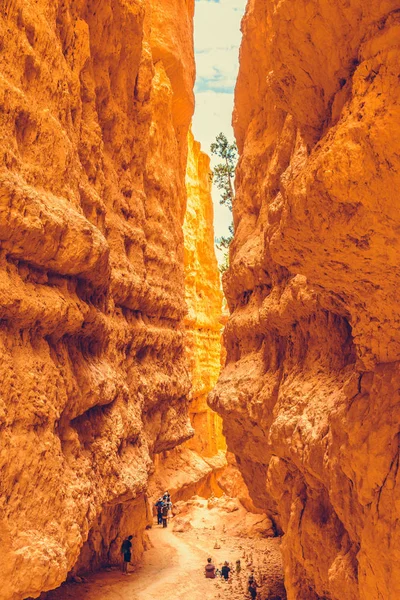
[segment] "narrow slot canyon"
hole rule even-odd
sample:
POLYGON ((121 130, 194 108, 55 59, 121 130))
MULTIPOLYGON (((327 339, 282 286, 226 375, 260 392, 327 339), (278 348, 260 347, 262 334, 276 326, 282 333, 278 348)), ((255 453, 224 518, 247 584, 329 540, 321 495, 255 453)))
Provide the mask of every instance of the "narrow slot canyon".
POLYGON ((105 0, 0 0, 0 600, 322 600, 399 600, 400 596, 400 348, 398 287, 400 280, 400 2, 396 0, 105 0), (219 197, 216 161, 207 147, 231 119, 239 159, 219 197), (230 31, 242 17, 239 68, 236 74, 230 31), (208 558, 218 571, 229 562, 229 578, 204 576, 208 558), (195 45, 196 13, 203 16, 202 44, 195 45), (220 64, 211 63, 204 39, 215 47, 220 64), (156 503, 163 499, 165 526, 158 523, 156 503), (222 260, 220 239, 231 234, 222 260))

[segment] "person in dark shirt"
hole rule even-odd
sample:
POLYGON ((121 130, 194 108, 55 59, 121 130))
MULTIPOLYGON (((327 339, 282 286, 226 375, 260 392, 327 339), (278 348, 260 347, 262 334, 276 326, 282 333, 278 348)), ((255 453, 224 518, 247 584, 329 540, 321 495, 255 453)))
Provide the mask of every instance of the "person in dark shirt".
POLYGON ((171 497, 169 493, 170 492, 165 492, 162 499, 164 504, 166 504, 167 505, 169 510, 172 510, 172 506, 171 497))
POLYGON ((121 548, 121 554, 123 555, 122 572, 127 574, 128 570, 128 564, 130 563, 131 559, 131 555, 132 543, 131 541, 133 538, 132 534, 123 541, 121 548))
POLYGON ((161 525, 162 523, 162 516, 163 500, 162 498, 158 498, 160 499, 156 502, 155 506, 157 510, 157 521, 158 525, 161 525))
POLYGON ((226 560, 225 562, 221 569, 221 576, 226 580, 230 579, 229 578, 230 569, 229 564, 226 560))
POLYGON ((212 559, 210 558, 207 559, 207 564, 205 567, 205 577, 208 578, 215 578, 215 567, 212 563, 212 559))
POLYGON ((248 590, 250 594, 250 596, 252 600, 256 600, 257 596, 257 587, 258 587, 254 579, 250 582, 249 583, 248 590))
POLYGON ((166 528, 168 524, 168 514, 169 508, 168 504, 164 503, 163 502, 162 513, 162 520, 163 528, 166 528))

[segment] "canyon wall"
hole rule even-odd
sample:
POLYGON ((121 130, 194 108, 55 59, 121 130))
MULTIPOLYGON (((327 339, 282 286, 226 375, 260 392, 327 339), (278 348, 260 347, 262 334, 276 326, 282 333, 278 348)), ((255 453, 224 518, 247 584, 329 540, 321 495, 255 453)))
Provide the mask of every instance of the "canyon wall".
POLYGON ((185 311, 183 223, 186 206, 185 176, 187 152, 187 134, 193 110, 194 69, 192 35, 194 0, 4 0, 0 1, 0 342, 1 346, 0 453, 0 567, 2 575, 0 598, 16 600, 59 586, 75 563, 87 568, 118 559, 121 539, 134 531, 134 558, 142 551, 142 531, 148 521, 145 492, 154 454, 169 450, 192 435, 187 409, 191 384, 185 351, 184 321, 185 311))
POLYGON ((290 600, 394 600, 400 597, 400 482, 399 478, 400 386, 400 345, 398 287, 400 279, 400 216, 397 199, 400 182, 400 6, 398 0, 295 0, 249 0, 244 21, 234 123, 240 154, 234 215, 235 237, 231 247, 230 268, 223 281, 231 313, 225 336, 227 363, 209 403, 225 417, 224 427, 229 449, 234 452, 255 504, 267 510, 283 533, 286 586, 290 600))
POLYGON ((196 494, 207 497, 212 494, 221 495, 222 491, 217 482, 218 476, 226 466, 226 444, 222 432, 222 418, 210 409, 207 403, 207 397, 217 381, 221 367, 222 293, 214 243, 213 206, 211 194, 210 161, 208 155, 202 152, 199 144, 189 131, 188 140, 188 156, 186 176, 187 206, 183 228, 184 237, 185 293, 188 310, 185 320, 186 336, 186 352, 192 385, 189 412, 194 436, 178 448, 156 457, 156 468, 149 490, 154 499, 168 488, 174 500, 187 499, 196 494))

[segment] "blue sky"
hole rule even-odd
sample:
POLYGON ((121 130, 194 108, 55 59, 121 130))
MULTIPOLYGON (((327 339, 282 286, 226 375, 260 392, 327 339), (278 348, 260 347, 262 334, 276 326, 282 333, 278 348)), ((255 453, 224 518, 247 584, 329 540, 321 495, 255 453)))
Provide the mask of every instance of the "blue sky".
MULTIPOLYGON (((219 132, 223 131, 233 142, 233 132, 231 126, 234 88, 238 69, 238 56, 241 37, 240 24, 245 8, 246 0, 196 0, 195 11, 195 48, 197 75, 195 90, 196 98, 196 106, 193 124, 193 131, 197 140, 201 142, 202 148, 205 152, 209 153, 210 144, 214 141, 219 132)), ((228 233, 228 226, 231 220, 231 215, 227 209, 219 205, 217 189, 213 191, 215 218, 215 235, 219 237, 228 233)))

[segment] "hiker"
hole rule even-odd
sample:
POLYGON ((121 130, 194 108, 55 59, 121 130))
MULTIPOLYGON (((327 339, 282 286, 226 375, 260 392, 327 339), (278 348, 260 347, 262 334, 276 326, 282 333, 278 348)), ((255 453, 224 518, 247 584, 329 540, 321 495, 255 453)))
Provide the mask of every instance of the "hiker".
POLYGON ((162 524, 162 514, 163 502, 163 498, 162 500, 161 496, 155 504, 156 509, 157 507, 157 524, 160 525, 162 524))
POLYGON ((252 574, 249 578, 248 583, 248 591, 252 600, 256 600, 257 594, 257 588, 259 587, 255 580, 253 575, 252 574))
POLYGON ((241 571, 241 562, 239 558, 236 562, 236 574, 239 575, 241 571))
POLYGON ((163 498, 163 502, 168 505, 168 509, 171 510, 172 510, 172 505, 170 493, 168 491, 164 493, 163 498))
POLYGON ((132 534, 123 541, 121 548, 121 554, 123 555, 122 572, 124 573, 128 573, 128 564, 130 563, 131 559, 131 553, 132 543, 131 541, 133 538, 132 534))
POLYGON ((255 581, 253 580, 249 585, 248 590, 250 594, 250 596, 252 600, 256 600, 257 596, 257 587, 258 587, 255 581))
POLYGON ((207 559, 207 564, 205 567, 205 577, 214 579, 216 575, 215 574, 215 567, 212 563, 212 559, 210 558, 207 559))
POLYGON ((163 528, 167 528, 168 522, 167 524, 168 514, 169 508, 167 503, 164 502, 163 504, 162 511, 162 522, 163 528))
POLYGON ((225 562, 221 569, 221 576, 226 580, 230 579, 229 578, 229 574, 231 570, 227 561, 225 561, 225 562))

